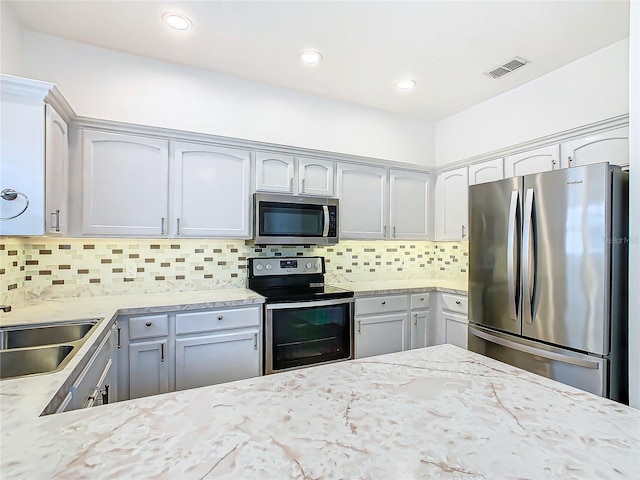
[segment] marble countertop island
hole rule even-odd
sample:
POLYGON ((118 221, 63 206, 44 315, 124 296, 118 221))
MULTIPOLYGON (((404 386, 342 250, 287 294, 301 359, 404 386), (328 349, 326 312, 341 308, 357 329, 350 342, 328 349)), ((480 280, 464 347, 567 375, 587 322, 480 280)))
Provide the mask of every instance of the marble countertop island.
POLYGON ((637 478, 640 474, 640 415, 639 411, 452 346, 445 345, 298 370, 231 383, 150 397, 55 415, 22 419, 10 428, 1 428, 1 478, 153 478, 186 479, 194 478, 267 479, 372 478, 379 479, 422 478, 551 478, 564 479, 637 478))

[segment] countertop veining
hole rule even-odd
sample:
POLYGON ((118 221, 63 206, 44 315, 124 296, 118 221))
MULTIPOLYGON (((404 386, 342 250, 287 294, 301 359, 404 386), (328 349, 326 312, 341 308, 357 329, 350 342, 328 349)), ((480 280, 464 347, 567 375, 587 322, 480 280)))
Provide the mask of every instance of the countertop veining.
POLYGON ((422 292, 431 290, 436 291, 465 295, 467 294, 467 279, 461 280, 435 279, 411 279, 406 280, 369 281, 357 282, 332 283, 334 286, 354 291, 357 296, 379 295, 390 294, 406 294, 422 292))

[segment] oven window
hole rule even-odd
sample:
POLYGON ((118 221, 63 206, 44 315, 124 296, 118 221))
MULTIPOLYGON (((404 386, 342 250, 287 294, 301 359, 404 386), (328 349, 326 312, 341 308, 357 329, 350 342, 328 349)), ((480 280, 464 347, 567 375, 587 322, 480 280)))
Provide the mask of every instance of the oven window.
POLYGON ((273 371, 289 368, 302 366, 329 361, 349 358, 351 354, 350 304, 346 303, 337 305, 273 310, 272 325, 272 367, 273 371))
POLYGON ((324 215, 322 206, 316 205, 305 205, 289 204, 266 202, 260 202, 259 234, 263 236, 286 236, 307 237, 322 236, 324 225, 324 215))

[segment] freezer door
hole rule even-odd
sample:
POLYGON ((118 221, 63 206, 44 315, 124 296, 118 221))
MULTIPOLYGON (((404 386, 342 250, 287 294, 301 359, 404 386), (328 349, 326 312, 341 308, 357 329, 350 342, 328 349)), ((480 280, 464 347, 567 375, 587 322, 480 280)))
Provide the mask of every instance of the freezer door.
POLYGON ((582 351, 605 355, 609 354, 609 329, 608 325, 609 299, 610 217, 611 177, 607 163, 567 169, 524 177, 524 204, 522 256, 523 318, 522 334, 526 337, 582 351))
POLYGON ((608 397, 608 359, 590 356, 556 348, 517 337, 470 326, 468 340, 469 350, 495 359, 522 369, 601 396, 608 397))
POLYGON ((520 227, 522 215, 521 191, 522 176, 499 181, 471 186, 469 190, 469 205, 470 219, 469 244, 469 321, 489 326, 506 332, 521 333, 520 310, 520 277, 519 273, 520 227))

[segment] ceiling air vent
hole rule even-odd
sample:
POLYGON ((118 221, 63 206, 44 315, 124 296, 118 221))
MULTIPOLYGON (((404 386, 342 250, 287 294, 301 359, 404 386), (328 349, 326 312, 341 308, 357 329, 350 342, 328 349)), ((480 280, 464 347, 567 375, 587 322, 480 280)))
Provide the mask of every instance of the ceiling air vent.
POLYGON ((531 62, 520 57, 515 57, 502 65, 484 74, 495 79, 499 78, 531 62))

